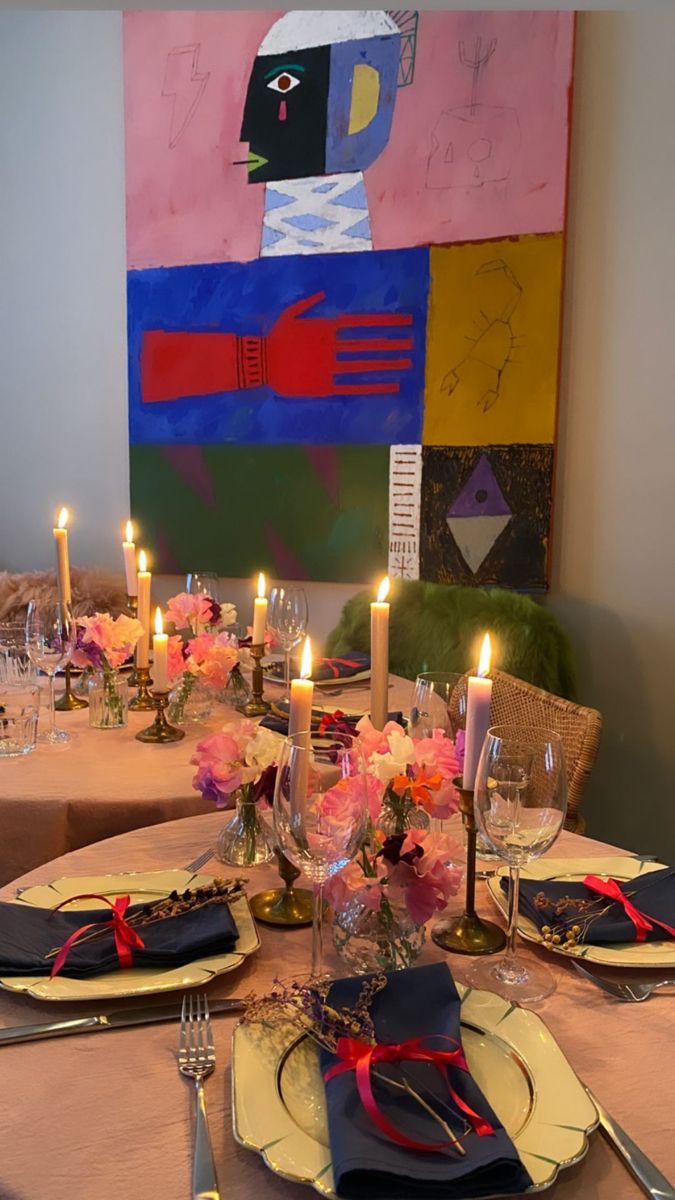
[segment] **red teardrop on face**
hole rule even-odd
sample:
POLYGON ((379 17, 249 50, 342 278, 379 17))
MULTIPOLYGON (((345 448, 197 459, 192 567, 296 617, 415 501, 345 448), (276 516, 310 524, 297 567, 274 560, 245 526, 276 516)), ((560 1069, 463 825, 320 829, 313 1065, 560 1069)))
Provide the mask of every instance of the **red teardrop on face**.
POLYGON ((282 99, 279 106, 278 119, 281 121, 285 121, 287 117, 287 107, 286 100, 282 99))

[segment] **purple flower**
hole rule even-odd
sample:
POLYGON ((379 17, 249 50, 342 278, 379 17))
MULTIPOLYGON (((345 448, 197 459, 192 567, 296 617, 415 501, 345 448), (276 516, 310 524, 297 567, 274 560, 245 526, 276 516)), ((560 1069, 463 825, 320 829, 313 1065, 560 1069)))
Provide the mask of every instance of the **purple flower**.
POLYGON ((253 802, 263 799, 271 804, 273 800, 274 794, 277 771, 277 764, 271 764, 265 768, 254 786, 253 793, 253 802))
POLYGON ((221 605, 216 600, 209 596, 204 598, 210 602, 211 610, 210 624, 215 625, 219 622, 221 614, 221 605))

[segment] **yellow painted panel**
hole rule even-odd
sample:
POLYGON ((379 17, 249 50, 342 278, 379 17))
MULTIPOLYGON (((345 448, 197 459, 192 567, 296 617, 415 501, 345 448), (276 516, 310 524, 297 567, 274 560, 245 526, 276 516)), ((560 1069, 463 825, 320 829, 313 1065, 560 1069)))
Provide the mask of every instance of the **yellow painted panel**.
POLYGON ((563 235, 555 233, 431 248, 431 283, 427 333, 426 388, 423 442, 427 445, 487 445, 554 442, 555 433, 563 257, 563 235))
POLYGON ((379 100, 380 86, 380 79, 379 72, 368 64, 356 64, 353 73, 352 90, 348 134, 355 134, 368 126, 377 112, 379 100))

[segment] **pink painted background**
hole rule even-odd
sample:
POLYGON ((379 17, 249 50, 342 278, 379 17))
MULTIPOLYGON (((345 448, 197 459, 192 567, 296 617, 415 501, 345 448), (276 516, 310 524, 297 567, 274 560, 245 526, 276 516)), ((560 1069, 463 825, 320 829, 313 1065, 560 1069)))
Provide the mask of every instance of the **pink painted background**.
MULTIPOLYGON (((421 12, 414 85, 399 90, 390 141, 382 155, 365 173, 374 246, 379 249, 562 230, 564 221, 569 86, 572 66, 573 14, 548 12, 421 12), (434 129, 442 113, 470 103, 471 71, 459 62, 457 44, 461 38, 471 54, 476 38, 497 38, 497 49, 480 78, 479 103, 516 110, 520 134, 507 182, 471 187, 427 189, 427 167, 434 129)), ((233 160, 244 157, 248 148, 238 140, 250 65, 262 38, 280 13, 265 11, 236 12, 138 11, 124 14, 126 141, 127 252, 129 268, 252 259, 258 255, 264 186, 247 185, 245 167, 231 165, 233 160), (169 147, 175 99, 167 95, 167 56, 172 49, 199 44, 197 74, 210 73, 200 100, 174 149, 169 147)), ((196 92, 187 72, 174 133, 196 92)), ((189 67, 190 54, 180 58, 189 67)))

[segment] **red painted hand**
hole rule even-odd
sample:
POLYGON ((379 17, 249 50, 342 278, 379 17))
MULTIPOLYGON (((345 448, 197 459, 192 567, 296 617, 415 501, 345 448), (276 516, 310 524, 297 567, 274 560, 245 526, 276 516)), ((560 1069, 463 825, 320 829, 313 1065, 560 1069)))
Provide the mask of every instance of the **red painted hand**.
POLYGON ((279 394, 286 397, 319 397, 337 395, 360 395, 398 392, 400 384, 395 377, 386 382, 349 382, 352 376, 379 373, 393 374, 412 368, 412 358, 399 356, 401 351, 412 351, 413 337, 392 338, 377 336, 364 339, 339 336, 341 332, 366 327, 383 330, 395 326, 411 326, 412 316, 405 314, 356 314, 325 318, 305 316, 307 312, 325 299, 325 292, 318 292, 289 306, 278 319, 264 343, 266 382, 279 394), (390 358, 376 358, 374 352, 393 352, 390 358))

